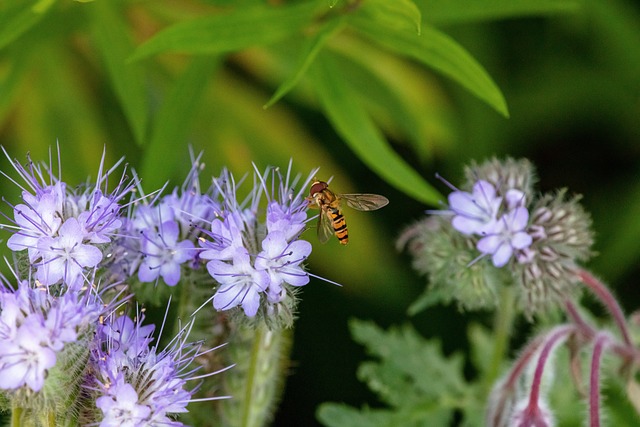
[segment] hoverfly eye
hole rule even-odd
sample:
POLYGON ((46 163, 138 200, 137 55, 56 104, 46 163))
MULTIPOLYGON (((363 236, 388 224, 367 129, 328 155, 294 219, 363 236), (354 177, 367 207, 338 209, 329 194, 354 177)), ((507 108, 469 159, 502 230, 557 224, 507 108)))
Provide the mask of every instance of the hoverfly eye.
POLYGON ((319 181, 314 183, 313 183, 310 189, 310 196, 314 196, 313 195, 321 192, 327 188, 328 186, 326 182, 319 181))

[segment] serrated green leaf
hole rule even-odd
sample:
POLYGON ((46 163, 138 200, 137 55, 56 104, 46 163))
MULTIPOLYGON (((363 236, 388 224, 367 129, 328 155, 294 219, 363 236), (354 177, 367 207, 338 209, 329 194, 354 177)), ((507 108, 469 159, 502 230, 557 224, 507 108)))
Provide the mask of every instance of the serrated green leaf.
POLYGON ((423 25, 421 35, 405 31, 400 31, 383 26, 362 16, 354 15, 351 22, 360 32, 382 46, 400 54, 415 59, 457 82, 497 111, 505 117, 509 116, 506 102, 500 90, 482 66, 460 45, 448 36, 431 26, 423 25))
POLYGON ((294 87, 295 87, 315 59, 317 55, 331 37, 342 29, 344 25, 344 19, 338 18, 325 23, 308 42, 303 49, 303 53, 300 58, 296 67, 296 71, 280 85, 272 97, 263 107, 268 108, 274 104, 290 91, 294 87))
POLYGON ((203 88, 214 73, 220 62, 219 58, 209 57, 196 57, 180 78, 175 82, 171 92, 153 121, 153 125, 151 141, 145 149, 145 154, 140 169, 140 175, 143 179, 146 188, 155 189, 162 185, 167 178, 171 175, 171 171, 175 171, 182 157, 173 152, 177 143, 184 143, 189 132, 189 124, 195 113, 204 92, 203 88), (159 175, 157 171, 163 171, 159 175))
POLYGON ((370 374, 364 378, 370 385, 374 383, 383 384, 387 389, 388 396, 383 395, 384 399, 392 404, 398 405, 405 399, 411 400, 405 394, 400 394, 401 390, 390 390, 390 385, 381 374, 385 371, 410 379, 407 383, 424 399, 438 399, 447 395, 462 395, 465 388, 465 382, 462 375, 463 361, 460 356, 452 356, 445 359, 438 341, 427 341, 408 325, 401 328, 391 328, 385 331, 371 323, 357 320, 351 320, 350 327, 354 340, 364 345, 369 353, 381 359, 380 366, 382 370, 376 370, 369 367, 364 374, 370 374), (387 399, 396 397, 402 400, 392 402, 387 399))
POLYGON ((326 403, 319 406, 316 416, 320 422, 329 427, 342 427, 346 426, 353 427, 389 427, 393 426, 393 412, 386 410, 380 410, 365 408, 359 410, 344 404, 326 403))
POLYGON ((447 427, 451 425, 451 411, 431 405, 415 405, 403 407, 396 411, 384 409, 374 409, 366 407, 359 410, 343 404, 325 403, 319 407, 316 415, 319 421, 329 427, 399 427, 447 427))
POLYGON ((435 24, 452 24, 495 20, 528 16, 534 16, 577 12, 582 6, 582 2, 575 0, 485 0, 481 1, 473 0, 415 0, 416 4, 424 14, 424 20, 435 24))
POLYGON ((92 8, 94 23, 93 35, 98 49, 106 65, 110 80, 133 132, 137 145, 143 145, 145 136, 148 113, 143 72, 139 64, 127 63, 126 59, 132 53, 134 46, 132 41, 128 34, 128 29, 114 2, 98 1, 92 8))
POLYGON ((176 24, 162 31, 137 48, 130 60, 136 60, 163 52, 177 52, 201 54, 218 54, 236 51, 252 46, 267 45, 292 36, 311 21, 317 8, 317 3, 313 1, 300 4, 276 7, 264 6, 240 9, 225 14, 210 16, 176 24))
POLYGON ((366 406, 359 411, 343 405, 327 404, 321 406, 317 413, 318 420, 329 426, 390 427, 398 426, 411 427, 430 427, 449 426, 452 421, 454 410, 464 407, 469 388, 465 383, 462 372, 464 366, 460 356, 445 358, 438 342, 424 340, 412 327, 390 328, 386 332, 370 322, 351 320, 350 327, 354 340, 366 346, 368 352, 381 360, 363 363, 359 369, 359 377, 385 401, 394 408, 369 410, 366 406))
POLYGON ((45 12, 49 10, 49 7, 42 7, 41 3, 27 2, 9 2, 0 9, 0 49, 5 47, 31 28, 41 20, 45 16, 45 12))
POLYGON ((414 31, 420 34, 421 30, 421 12, 413 1, 409 0, 368 0, 362 3, 361 12, 368 16, 367 18, 375 21, 385 27, 389 27, 402 31, 414 31))
POLYGON ((356 100, 347 83, 343 80, 341 72, 328 57, 320 55, 317 60, 318 66, 313 68, 311 75, 324 111, 330 122, 351 148, 370 168, 392 185, 409 195, 428 204, 436 205, 443 197, 414 170, 394 151, 380 133, 362 107, 356 100))

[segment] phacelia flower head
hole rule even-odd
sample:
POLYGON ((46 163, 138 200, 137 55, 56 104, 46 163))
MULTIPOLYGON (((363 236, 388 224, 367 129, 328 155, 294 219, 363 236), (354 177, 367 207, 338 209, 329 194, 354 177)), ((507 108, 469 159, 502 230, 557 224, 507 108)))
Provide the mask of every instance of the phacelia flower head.
MULTIPOLYGON (((65 366, 70 366, 88 355, 88 345, 94 325, 103 307, 100 298, 90 288, 80 292, 69 288, 61 294, 55 295, 37 282, 19 281, 15 289, 3 276, 0 280, 0 388, 6 395, 18 398, 22 396, 33 396, 44 388, 48 378, 55 377, 56 386, 78 387, 80 378, 65 377, 64 373, 52 375, 54 369, 61 370, 65 366), (60 384, 61 377, 69 383, 60 384)), ((57 404, 44 399, 44 404, 51 407, 57 404)), ((31 400, 37 406, 37 400, 31 400)), ((50 398, 57 399, 47 393, 50 398)))
POLYGON ((37 271, 36 276, 42 285, 49 286, 61 283, 71 286, 84 280, 77 280, 101 262, 122 225, 122 217, 123 199, 133 190, 133 183, 126 181, 124 173, 113 189, 109 190, 109 178, 121 161, 108 170, 104 170, 104 154, 94 183, 89 181, 83 186, 71 190, 62 179, 54 174, 52 165, 34 163, 29 159, 26 167, 16 160, 11 160, 5 152, 24 184, 9 178, 22 189, 22 202, 13 206, 13 222, 4 226, 13 233, 6 243, 10 250, 17 252, 27 251, 29 264, 37 271))
POLYGON ((253 317, 262 310, 263 314, 270 316, 277 312, 285 316, 285 324, 290 323, 295 303, 294 295, 295 289, 308 283, 309 277, 302 265, 311 252, 311 243, 299 238, 307 223, 304 191, 315 172, 310 174, 296 193, 292 190, 302 181, 300 176, 290 179, 290 166, 284 178, 277 169, 271 168, 261 174, 254 172, 253 185, 247 197, 239 200, 235 178, 226 170, 214 183, 219 191, 219 209, 205 238, 201 240, 201 259, 208 260, 206 268, 219 285, 212 299, 216 310, 226 310, 240 306, 248 317, 253 317))
POLYGON ((195 377, 198 366, 193 366, 196 359, 204 354, 201 342, 191 343, 187 341, 194 321, 188 322, 162 351, 152 344, 154 326, 142 326, 143 316, 132 319, 125 315, 108 317, 98 328, 96 338, 97 342, 90 361, 93 367, 95 384, 86 386, 96 397, 95 404, 101 414, 99 425, 103 427, 134 426, 182 426, 183 424, 175 419, 176 414, 187 412, 187 407, 198 388, 198 383, 187 387, 187 382, 208 376, 195 377))
POLYGON ((400 246, 407 246, 414 255, 414 266, 421 272, 429 275, 432 282, 430 302, 437 291, 445 301, 456 299, 465 307, 485 307, 493 305, 500 287, 510 283, 518 285, 523 310, 529 315, 569 293, 577 281, 575 264, 588 258, 593 240, 588 216, 580 206, 577 198, 567 199, 564 191, 551 195, 538 196, 533 189, 535 176, 532 165, 526 160, 502 160, 493 159, 481 164, 474 164, 466 169, 467 182, 459 189, 447 183, 453 190, 448 197, 448 209, 422 221, 405 232, 399 241, 400 246))
POLYGON ((184 266, 196 266, 198 262, 198 252, 195 243, 201 234, 200 230, 213 219, 215 208, 212 198, 215 191, 213 187, 203 193, 200 188, 199 175, 201 167, 200 156, 192 157, 192 167, 183 185, 179 188, 175 188, 171 194, 143 199, 132 207, 132 211, 126 226, 129 234, 137 238, 121 242, 130 256, 127 265, 127 272, 131 275, 137 268, 138 278, 141 282, 156 282, 160 279, 169 286, 174 286, 181 280, 184 266))

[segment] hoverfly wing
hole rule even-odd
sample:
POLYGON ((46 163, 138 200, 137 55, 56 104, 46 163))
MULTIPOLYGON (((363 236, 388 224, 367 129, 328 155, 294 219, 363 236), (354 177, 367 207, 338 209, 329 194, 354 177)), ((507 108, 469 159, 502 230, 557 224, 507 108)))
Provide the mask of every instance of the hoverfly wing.
POLYGON ((362 211, 370 211, 379 209, 387 205, 390 201, 385 197, 380 195, 374 194, 359 194, 355 193, 353 194, 342 194, 339 196, 346 204, 348 206, 354 209, 362 211))
POLYGON ((324 244, 334 235, 334 231, 332 225, 332 220, 328 211, 324 210, 320 210, 317 228, 317 236, 319 241, 324 244))

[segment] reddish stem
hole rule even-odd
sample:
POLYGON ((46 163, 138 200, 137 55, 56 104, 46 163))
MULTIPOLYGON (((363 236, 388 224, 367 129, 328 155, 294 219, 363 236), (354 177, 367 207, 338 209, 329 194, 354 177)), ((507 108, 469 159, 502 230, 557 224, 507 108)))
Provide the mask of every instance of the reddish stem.
POLYGON ((601 357, 605 346, 608 344, 609 338, 607 334, 603 333, 597 336, 594 346, 592 358, 591 362, 590 381, 589 411, 590 419, 590 427, 600 427, 600 417, 599 413, 600 405, 600 385, 599 378, 601 357))
POLYGON ((537 408, 540 392, 544 368, 552 350, 557 344, 559 340, 575 330, 575 325, 561 325, 551 330, 546 337, 547 338, 540 354, 533 378, 529 402, 529 409, 537 408))
POLYGON ((626 324, 626 320, 619 304, 607 287, 601 282, 588 272, 585 270, 579 270, 577 273, 582 282, 597 296, 613 317, 615 322, 620 330, 625 344, 630 347, 633 347, 628 329, 626 324))

